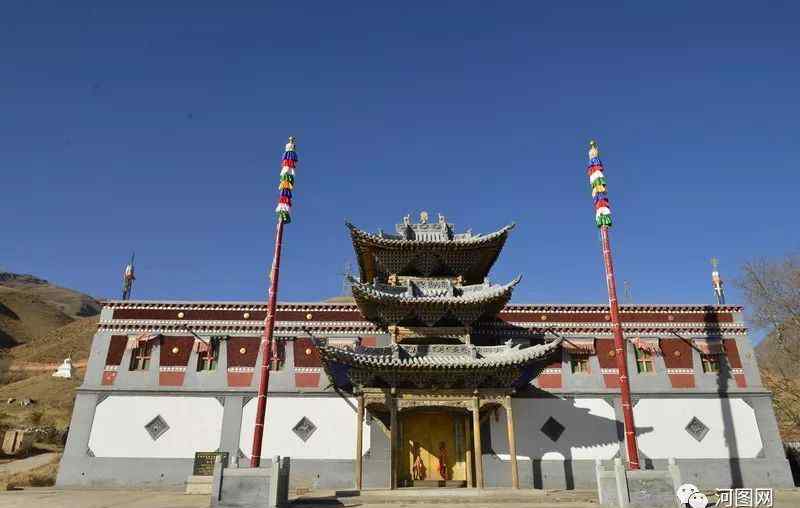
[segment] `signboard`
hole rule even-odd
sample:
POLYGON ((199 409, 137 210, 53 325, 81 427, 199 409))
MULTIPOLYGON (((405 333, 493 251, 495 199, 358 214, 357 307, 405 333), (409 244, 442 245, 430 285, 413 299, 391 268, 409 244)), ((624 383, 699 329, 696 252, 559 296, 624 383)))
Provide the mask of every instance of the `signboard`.
POLYGON ((195 455, 193 467, 193 475, 198 476, 213 476, 214 464, 217 456, 221 456, 223 464, 227 467, 229 459, 229 452, 196 452, 195 455))

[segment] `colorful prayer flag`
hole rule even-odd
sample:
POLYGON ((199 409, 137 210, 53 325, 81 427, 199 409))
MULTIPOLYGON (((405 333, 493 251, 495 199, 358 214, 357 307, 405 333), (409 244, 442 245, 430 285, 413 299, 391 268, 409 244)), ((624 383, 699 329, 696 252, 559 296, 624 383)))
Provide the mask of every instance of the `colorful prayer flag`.
POLYGON ((275 210, 278 216, 279 220, 286 224, 291 222, 292 193, 294 185, 295 169, 298 158, 295 149, 295 138, 290 136, 285 148, 282 160, 282 164, 279 183, 279 198, 277 206, 275 210))

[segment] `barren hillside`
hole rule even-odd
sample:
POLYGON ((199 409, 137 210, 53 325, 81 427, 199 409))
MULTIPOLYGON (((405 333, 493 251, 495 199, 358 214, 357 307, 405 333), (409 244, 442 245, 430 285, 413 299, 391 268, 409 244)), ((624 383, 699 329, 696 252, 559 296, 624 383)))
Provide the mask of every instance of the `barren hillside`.
POLYGON ((74 361, 84 360, 88 358, 92 338, 97 330, 98 316, 82 318, 37 337, 24 344, 13 348, 10 352, 11 356, 15 361, 48 363, 49 362, 60 362, 65 358, 69 357, 74 361))
POLYGON ((60 287, 34 276, 0 272, 0 349, 7 349, 25 343, 43 336, 82 317, 98 315, 100 307, 99 302, 89 296, 74 290, 60 287))

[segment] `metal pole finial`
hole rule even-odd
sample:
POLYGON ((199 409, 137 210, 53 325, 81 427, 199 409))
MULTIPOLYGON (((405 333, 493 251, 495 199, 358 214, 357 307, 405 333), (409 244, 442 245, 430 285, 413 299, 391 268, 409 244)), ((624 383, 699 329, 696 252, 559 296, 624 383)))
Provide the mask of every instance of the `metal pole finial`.
POLYGON ((599 157, 599 147, 598 143, 594 140, 590 140, 589 143, 589 157, 590 159, 594 158, 599 157))
POLYGON ((712 273, 711 277, 712 281, 712 285, 718 305, 724 305, 725 303, 724 283, 719 273, 718 268, 719 263, 717 257, 711 258, 712 269, 712 273))

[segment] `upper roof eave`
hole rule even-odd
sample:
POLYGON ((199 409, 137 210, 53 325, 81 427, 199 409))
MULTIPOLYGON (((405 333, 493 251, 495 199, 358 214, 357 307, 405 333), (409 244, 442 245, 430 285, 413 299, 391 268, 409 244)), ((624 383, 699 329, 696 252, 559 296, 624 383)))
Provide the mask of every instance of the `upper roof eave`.
POLYGON ((494 242, 504 241, 506 236, 515 226, 513 222, 492 233, 477 235, 467 239, 449 240, 436 241, 432 240, 409 240, 393 238, 385 238, 375 234, 362 230, 348 221, 345 223, 351 233, 352 238, 354 242, 365 243, 378 247, 395 249, 400 248, 440 247, 464 249, 477 248, 485 246, 494 242))

